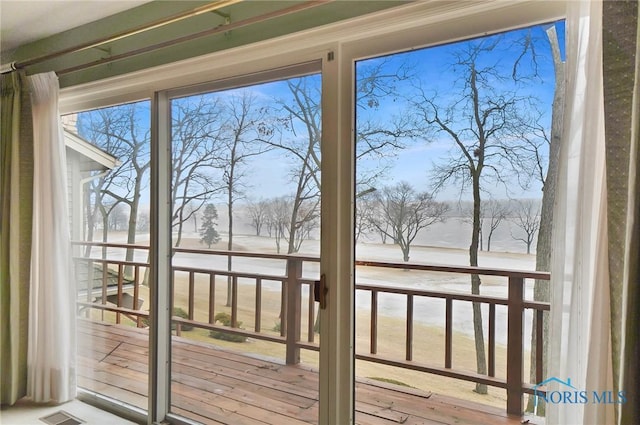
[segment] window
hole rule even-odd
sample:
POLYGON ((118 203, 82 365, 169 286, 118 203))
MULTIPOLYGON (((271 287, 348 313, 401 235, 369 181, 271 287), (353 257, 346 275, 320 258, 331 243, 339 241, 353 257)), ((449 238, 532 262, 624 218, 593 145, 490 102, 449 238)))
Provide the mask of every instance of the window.
MULTIPOLYGON (((546 232, 540 245, 541 255, 536 258, 536 243, 542 222, 551 218, 542 214, 542 188, 548 175, 549 147, 560 127, 552 128, 553 102, 556 89, 552 45, 562 48, 563 21, 552 25, 537 26, 386 56, 374 57, 356 62, 356 212, 355 216, 356 266, 356 354, 360 356, 356 369, 358 376, 488 404, 504 408, 507 398, 504 389, 464 381, 477 373, 506 383, 507 307, 481 298, 470 299, 464 295, 508 298, 508 275, 498 276, 423 269, 421 265, 430 264, 523 270, 549 270, 550 235, 546 232)), ((524 360, 533 373, 524 380, 536 385, 535 360, 535 310, 526 310, 524 360)), ((548 281, 528 282, 524 296, 537 301, 549 302, 548 281)), ((553 198, 548 198, 546 208, 553 204, 553 198)))
MULTIPOLYGON (((447 199, 432 195, 427 174, 408 175, 427 152, 433 159, 435 144, 423 139, 437 131, 423 128, 395 126, 414 119, 419 108, 406 108, 420 91, 410 91, 408 83, 421 83, 412 73, 411 60, 418 62, 414 71, 432 72, 408 53, 384 57, 394 52, 485 34, 558 18, 565 8, 551 4, 508 5, 500 3, 467 8, 457 5, 412 4, 347 26, 339 25, 253 47, 224 52, 157 69, 142 71, 125 84, 115 80, 66 90, 66 108, 80 110, 100 105, 134 101, 155 92, 150 121, 156 138, 149 148, 157 155, 150 185, 140 189, 156 196, 155 227, 150 227, 151 255, 160 274, 148 305, 159 317, 161 333, 152 338, 149 413, 154 421, 178 415, 197 420, 215 415, 192 391, 225 392, 225 384, 202 378, 219 372, 202 362, 202 351, 218 344, 227 344, 221 363, 239 354, 227 350, 241 346, 242 355, 263 353, 261 346, 282 346, 283 339, 300 337, 296 344, 303 362, 320 365, 320 421, 339 423, 352 415, 351 326, 355 304, 358 356, 370 349, 374 308, 381 314, 377 323, 399 338, 408 329, 416 335, 434 324, 417 319, 427 304, 415 297, 411 325, 396 329, 402 318, 383 315, 397 307, 406 312, 406 294, 380 294, 375 308, 373 290, 353 287, 354 235, 350 234, 354 196, 356 205, 372 202, 369 212, 378 212, 383 195, 403 192, 398 184, 407 179, 416 195, 430 190, 424 201, 441 210, 437 220, 425 227, 405 250, 383 244, 384 233, 362 226, 358 216, 354 227, 359 234, 356 260, 373 252, 365 249, 379 244, 385 252, 375 261, 411 263, 422 255, 434 229, 444 228, 453 211, 451 189, 447 199), (232 109, 249 99, 256 118, 243 139, 240 178, 230 170, 233 146, 227 143, 240 109, 232 109), (331 301, 321 314, 324 348, 316 361, 317 337, 315 330, 318 307, 309 296, 319 271, 327 276, 331 301), (283 322, 285 300, 284 266, 286 277, 299 276, 300 290, 292 299, 300 300, 300 321, 283 322), (322 104, 322 114, 305 120, 286 108, 303 99, 293 98, 295 87, 322 92, 322 97, 306 98, 305 114, 322 104), (279 201, 290 222, 260 221, 260 201, 279 201), (323 254, 320 265, 311 260, 300 269, 283 265, 289 252, 311 257, 323 254), (373 85, 368 92, 364 76, 375 77, 377 68, 381 75, 390 71, 398 77, 387 87, 373 85), (307 144, 320 130, 322 143, 322 175, 317 174, 317 162, 304 162, 318 153, 317 146, 307 144), (245 241, 263 250, 259 259, 248 261, 245 241), (313 68, 281 68, 283 64, 302 63, 317 61, 313 68), (215 334, 249 339, 242 343, 211 337, 215 334), (354 64, 357 96, 349 90, 354 64), (323 233, 315 228, 319 206, 323 233), (315 203, 320 186, 323 194, 321 206, 315 203), (217 252, 228 249, 230 239, 233 257, 217 252), (268 303, 267 310, 256 314, 256 306, 268 303), (357 138, 356 150, 352 151, 353 127, 357 138), (176 343, 191 344, 187 353, 176 343), (193 251, 211 250, 206 256, 193 251), (204 144, 188 145, 199 138, 204 144), (174 156, 166 157, 170 145, 174 156), (197 363, 199 370, 186 368, 197 363)), ((93 309, 135 329, 146 324, 133 293, 132 309, 125 310, 121 303, 113 313, 100 304, 93 309)), ((491 235, 491 250, 518 243, 502 229, 491 235)), ((400 380, 388 369, 362 369, 358 362, 359 376, 400 380)), ((404 358, 397 363, 415 361, 421 346, 411 346, 402 340, 404 358)), ((430 271, 393 272, 401 280, 430 275, 430 271)), ((127 248, 108 248, 107 255, 119 253, 123 270, 127 267, 127 248)), ((226 397, 226 409, 238 410, 244 401, 226 397)), ((355 284, 369 278, 363 265, 358 265, 355 284)), ((457 46, 451 44, 414 52, 417 56, 457 46)), ((297 350, 269 353, 296 360, 297 350)), ((131 261, 146 263, 146 252, 142 247, 131 261)), ((91 250, 97 262, 104 262, 102 246, 91 250)), ((491 314, 485 304, 483 311, 483 331, 490 334, 486 317, 491 314)), ((144 389, 141 398, 124 401, 145 409, 144 389)), ((434 86, 424 85, 424 101, 430 100, 434 86)), ((453 301, 453 325, 463 302, 453 301)), ((377 331, 381 358, 388 347, 377 331)), ((454 347, 469 335, 453 333, 454 347)), ((272 372, 253 363, 266 375, 254 374, 257 381, 272 372)), ((113 214, 114 226, 122 227, 123 219, 113 214)), ((483 230, 483 245, 488 245, 489 231, 483 230)), ((470 225, 458 220, 460 229, 470 225)), ((400 237, 387 235, 387 242, 400 237)), ((137 273, 145 275, 142 264, 137 273)))
POLYGON ((79 370, 78 384, 82 388, 145 410, 148 405, 148 354, 149 349, 148 320, 150 303, 148 263, 149 227, 150 110, 148 101, 141 101, 67 115, 62 118, 67 149, 68 183, 76 276, 78 280, 78 302, 79 310, 78 333, 79 370))

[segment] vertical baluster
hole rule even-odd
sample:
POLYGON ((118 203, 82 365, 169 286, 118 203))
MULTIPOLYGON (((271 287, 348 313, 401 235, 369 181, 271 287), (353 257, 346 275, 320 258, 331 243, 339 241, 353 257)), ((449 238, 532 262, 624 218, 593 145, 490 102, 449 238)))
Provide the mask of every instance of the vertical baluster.
POLYGON ((188 292, 189 290, 188 301, 188 319, 193 320, 195 296, 195 272, 190 270, 189 275, 189 287, 188 292))
POLYGON ((309 284, 308 299, 308 342, 314 342, 315 336, 315 302, 314 295, 313 284, 309 284))
POLYGON ((237 298, 238 282, 238 277, 233 275, 232 279, 232 283, 231 306, 231 327, 236 329, 238 320, 237 316, 238 296, 237 298))
POLYGON ((287 302, 286 315, 282 322, 287 322, 286 343, 286 364, 298 364, 300 361, 300 349, 297 344, 300 340, 301 324, 301 286, 300 281, 302 274, 302 260, 290 257, 287 261, 287 273, 286 296, 287 302))
POLYGON ((255 301, 255 326, 254 328, 255 332, 260 332, 261 328, 261 307, 262 299, 261 301, 262 291, 262 278, 256 278, 255 301))
POLYGON ((378 310, 378 291, 372 290, 371 293, 371 305, 370 342, 370 354, 377 354, 377 344, 378 310))
POLYGON ((536 312, 536 358, 536 383, 540 383, 545 379, 543 375, 543 357, 544 341, 543 337, 544 321, 544 310, 538 309, 536 312))
POLYGON ((412 354, 413 332, 413 295, 409 294, 407 296, 407 311, 406 334, 406 360, 411 362, 412 358, 412 354))
POLYGON ((209 277, 209 323, 212 324, 214 323, 215 311, 215 274, 210 272, 209 277))
POLYGON ((446 298, 445 321, 445 368, 452 368, 452 303, 454 301, 450 298, 446 298))
MULTIPOLYGON (((89 260, 88 263, 87 284, 86 295, 86 301, 89 303, 93 302, 94 278, 94 265, 93 261, 89 260)), ((91 307, 86 309, 85 317, 90 318, 91 307)))
MULTIPOLYGON (((133 310, 140 310, 139 301, 139 265, 134 265, 134 283, 133 306, 133 310)), ((140 316, 136 316, 136 327, 141 327, 141 320, 140 316)))
POLYGON ((489 327, 488 332, 489 332, 488 339, 489 339, 488 344, 488 375, 494 378, 495 374, 495 313, 496 305, 490 302, 489 307, 489 314, 488 323, 489 327))
MULTIPOLYGON (((104 259, 101 263, 102 263, 102 291, 101 304, 106 306, 107 298, 108 273, 107 267, 107 263, 104 259)), ((101 320, 104 321, 104 314, 105 310, 101 308, 101 320)))
MULTIPOLYGON (((121 262, 118 266, 117 287, 117 307, 120 308, 122 307, 123 289, 123 280, 124 266, 121 262)), ((121 324, 121 315, 119 311, 116 314, 116 324, 121 324)))
POLYGON ((281 297, 280 320, 280 336, 284 337, 286 335, 287 327, 286 313, 287 309, 287 286, 288 284, 285 278, 281 282, 281 297))
POLYGON ((523 293, 524 279, 519 277, 510 276, 508 282, 508 305, 507 358, 507 413, 514 415, 521 415, 523 406, 522 392, 523 374, 523 293))

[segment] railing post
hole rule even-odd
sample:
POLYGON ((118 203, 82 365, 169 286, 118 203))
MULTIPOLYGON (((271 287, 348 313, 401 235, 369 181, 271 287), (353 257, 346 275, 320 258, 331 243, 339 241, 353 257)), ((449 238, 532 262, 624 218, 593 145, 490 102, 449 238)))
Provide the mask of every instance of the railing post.
POLYGON ((286 365, 298 364, 300 361, 300 348, 296 345, 300 341, 301 331, 301 290, 300 279, 302 275, 302 260, 296 258, 288 257, 287 262, 286 301, 287 307, 285 313, 287 314, 282 318, 281 323, 286 321, 286 365))
POLYGON ((523 374, 523 317, 524 311, 523 304, 524 278, 510 276, 508 282, 508 322, 507 345, 507 413, 513 415, 521 416, 523 409, 523 400, 522 396, 523 374))

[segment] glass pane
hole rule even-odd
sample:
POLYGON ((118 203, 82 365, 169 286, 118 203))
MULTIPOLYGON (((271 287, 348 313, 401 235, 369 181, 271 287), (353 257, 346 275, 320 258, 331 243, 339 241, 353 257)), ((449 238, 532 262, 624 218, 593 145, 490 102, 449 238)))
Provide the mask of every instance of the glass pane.
POLYGON ((268 418, 271 423, 284 423, 292 418, 317 422, 318 377, 317 373, 319 344, 316 319, 318 310, 313 300, 312 283, 319 275, 320 153, 320 74, 315 74, 176 98, 171 101, 173 228, 173 313, 171 410, 175 413, 203 422, 241 423, 268 418))
POLYGON ((69 206, 78 294, 78 386, 144 410, 148 409, 148 309, 150 304, 148 287, 149 211, 149 190, 150 102, 144 101, 62 116, 67 154, 69 206))
POLYGON ((389 399, 388 415, 423 421, 438 420, 438 409, 427 409, 428 403, 441 403, 439 409, 454 408, 459 399, 488 415, 503 413, 507 406, 506 378, 516 376, 518 369, 506 370, 507 344, 524 338, 524 347, 517 365, 524 370, 524 382, 533 385, 542 381, 536 373, 534 308, 524 308, 525 328, 508 341, 507 328, 508 310, 516 300, 507 300, 509 279, 524 289, 526 298, 549 302, 546 280, 524 279, 509 270, 549 270, 548 209, 553 203, 551 187, 543 184, 554 176, 549 166, 562 125, 552 124, 554 96, 562 91, 556 88, 554 62, 551 47, 555 42, 562 51, 562 41, 554 38, 553 28, 563 33, 563 22, 359 61, 356 65, 357 104, 356 109, 357 192, 356 199, 356 372, 358 381, 356 419, 366 424, 379 414, 364 407, 389 399), (503 271, 469 269, 473 266, 503 271), (548 194, 543 203, 543 186, 548 194))

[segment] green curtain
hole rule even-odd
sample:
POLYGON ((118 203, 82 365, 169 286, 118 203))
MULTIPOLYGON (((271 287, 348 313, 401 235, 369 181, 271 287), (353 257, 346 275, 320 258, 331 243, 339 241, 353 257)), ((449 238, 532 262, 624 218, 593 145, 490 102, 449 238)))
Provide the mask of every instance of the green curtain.
POLYGON ((1 141, 0 158, 1 169, 0 194, 1 211, 0 222, 0 368, 1 372, 0 401, 3 405, 12 405, 26 394, 27 378, 27 344, 31 243, 32 222, 33 148, 33 128, 31 118, 31 104, 24 73, 14 72, 0 76, 1 87, 0 122, 1 141))
POLYGON ((615 391, 626 391, 627 402, 619 405, 616 413, 618 424, 637 424, 640 417, 640 364, 640 171, 638 167, 640 156, 640 76, 638 68, 638 57, 640 50, 640 33, 638 19, 638 0, 623 0, 619 1, 604 1, 603 6, 603 70, 604 84, 608 211, 609 259, 610 269, 612 357, 615 391))

